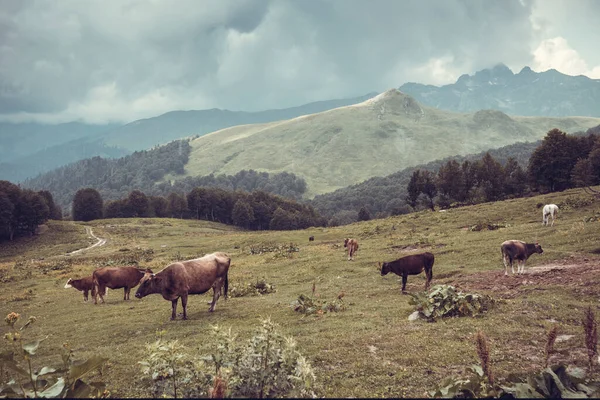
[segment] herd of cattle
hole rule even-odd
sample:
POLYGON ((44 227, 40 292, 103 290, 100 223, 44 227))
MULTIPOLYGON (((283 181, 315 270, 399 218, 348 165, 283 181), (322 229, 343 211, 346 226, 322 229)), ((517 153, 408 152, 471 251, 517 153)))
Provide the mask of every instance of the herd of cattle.
MULTIPOLYGON (((216 252, 196 259, 172 263, 156 274, 150 269, 143 269, 131 266, 121 267, 102 267, 95 270, 91 276, 79 279, 69 279, 64 288, 74 288, 83 292, 84 301, 88 301, 88 294, 90 290, 94 300, 94 304, 98 304, 98 295, 103 304, 107 288, 114 289, 124 288, 124 300, 128 300, 131 289, 139 285, 134 297, 141 298, 151 294, 161 294, 164 299, 172 302, 171 320, 175 320, 178 301, 180 297, 183 309, 183 319, 187 319, 187 305, 188 295, 205 293, 213 288, 213 298, 208 312, 214 311, 216 303, 222 292, 227 300, 228 284, 228 271, 232 260, 226 253, 216 252)), ((433 276, 432 270, 435 258, 431 252, 406 256, 391 262, 379 263, 379 269, 382 276, 392 272, 402 277, 402 291, 404 294, 408 275, 418 275, 425 270, 426 280, 425 289, 428 289, 433 276)), ((505 275, 508 275, 508 265, 514 275, 513 263, 516 262, 518 275, 524 273, 526 260, 534 253, 544 253, 539 243, 527 243, 517 240, 507 240, 501 244, 501 253, 505 268, 505 275)), ((559 209, 553 203, 543 207, 543 225, 548 225, 550 216, 552 219, 551 227, 559 209)), ((356 239, 346 238, 344 242, 349 261, 353 260, 359 245, 356 239)), ((308 241, 314 241, 314 236, 310 236, 308 241)))

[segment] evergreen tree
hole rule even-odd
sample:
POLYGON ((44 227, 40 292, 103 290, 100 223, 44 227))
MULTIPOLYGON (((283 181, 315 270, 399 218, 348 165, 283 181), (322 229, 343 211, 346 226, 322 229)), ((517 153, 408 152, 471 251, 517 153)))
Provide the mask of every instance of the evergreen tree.
POLYGON ((435 181, 435 176, 431 171, 424 170, 421 174, 421 181, 422 193, 427 197, 431 210, 434 210, 434 202, 433 200, 437 194, 437 189, 435 181))
POLYGON ((557 129, 553 129, 547 133, 541 144, 533 153, 529 161, 528 170, 528 174, 531 186, 536 190, 549 191, 561 191, 573 186, 570 180, 572 170, 582 154, 578 154, 578 140, 567 136, 567 134, 557 129))
POLYGON ((412 207, 415 208, 417 203, 418 198, 421 193, 423 189, 423 185, 421 175, 421 171, 417 169, 412 173, 407 189, 408 194, 406 198, 406 202, 412 207))
POLYGON ((101 219, 103 216, 103 201, 98 191, 92 188, 85 188, 77 191, 74 197, 72 205, 72 216, 74 221, 88 221, 96 219, 101 219))
POLYGON ((364 206, 359 210, 358 216, 358 220, 361 221, 367 221, 371 219, 371 214, 368 209, 364 206))

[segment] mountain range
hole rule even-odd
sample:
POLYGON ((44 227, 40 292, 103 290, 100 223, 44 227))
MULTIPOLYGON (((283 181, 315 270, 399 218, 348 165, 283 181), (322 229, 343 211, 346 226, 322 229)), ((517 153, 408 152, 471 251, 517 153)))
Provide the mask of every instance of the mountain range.
POLYGON ((510 115, 559 117, 566 116, 585 116, 600 117, 600 79, 592 79, 582 75, 574 76, 563 74, 554 69, 538 73, 525 66, 519 73, 515 74, 504 64, 499 64, 492 68, 481 70, 472 75, 463 74, 455 83, 439 87, 417 83, 406 83, 399 87, 402 92, 409 94, 422 104, 441 109, 459 112, 473 112, 483 109, 491 109, 498 110, 510 115))

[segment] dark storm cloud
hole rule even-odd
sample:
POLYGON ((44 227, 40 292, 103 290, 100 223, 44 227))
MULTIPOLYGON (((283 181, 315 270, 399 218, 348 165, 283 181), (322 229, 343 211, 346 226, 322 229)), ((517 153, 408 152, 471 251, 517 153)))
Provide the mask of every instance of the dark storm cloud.
POLYGON ((38 120, 56 122, 77 119, 95 122, 127 121, 155 115, 175 109, 199 109, 216 107, 248 111, 291 106, 311 101, 352 96, 397 87, 409 80, 427 83, 447 83, 461 75, 502 62, 508 65, 523 65, 531 60, 531 42, 535 33, 530 20, 533 6, 531 1, 421 0, 209 0, 145 1, 131 0, 95 1, 63 0, 59 1, 0 1, 0 118, 14 120, 38 120))

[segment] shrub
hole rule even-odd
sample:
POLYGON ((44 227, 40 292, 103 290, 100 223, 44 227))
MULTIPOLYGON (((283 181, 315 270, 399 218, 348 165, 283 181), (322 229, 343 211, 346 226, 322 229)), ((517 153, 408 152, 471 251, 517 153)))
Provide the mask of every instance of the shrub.
POLYGON ((446 285, 434 285, 430 292, 408 293, 411 297, 409 304, 414 305, 420 317, 426 318, 429 322, 433 322, 440 318, 459 316, 476 316, 490 309, 494 304, 494 299, 489 296, 485 295, 465 293, 458 291, 452 286, 446 285))
POLYGON ((56 368, 44 366, 38 370, 33 369, 32 359, 42 341, 48 338, 25 342, 22 331, 37 321, 35 317, 30 316, 27 322, 17 329, 15 326, 20 318, 19 314, 12 312, 4 319, 9 327, 9 333, 5 333, 5 339, 11 343, 13 350, 3 351, 0 355, 0 376, 4 379, 6 375, 10 378, 9 382, 0 384, 0 397, 26 397, 65 398, 104 397, 108 396, 105 383, 99 381, 87 383, 82 380, 85 375, 101 367, 108 359, 98 356, 94 356, 84 361, 75 361, 71 358, 73 353, 68 344, 63 344, 62 349, 63 368, 56 368))
POLYGON ((274 285, 267 283, 265 279, 257 279, 257 282, 251 282, 243 283, 239 285, 231 285, 229 289, 229 297, 258 296, 276 292, 274 285))
POLYGON ((309 297, 303 294, 299 295, 298 299, 291 303, 292 310, 305 314, 316 314, 320 315, 329 312, 338 312, 347 310, 347 306, 343 300, 344 294, 343 292, 338 295, 337 298, 331 301, 323 301, 314 299, 314 285, 313 287, 313 296, 309 297))
POLYGON ((315 380, 315 375, 310 364, 300 353, 293 338, 283 336, 277 331, 276 326, 270 319, 265 319, 252 337, 244 344, 240 344, 230 329, 226 331, 217 326, 213 326, 212 335, 215 345, 211 354, 198 357, 191 356, 178 341, 166 341, 160 338, 153 344, 146 345, 149 353, 146 360, 140 362, 144 373, 151 376, 153 395, 157 398, 161 393, 175 396, 179 394, 185 397, 225 396, 258 398, 273 397, 315 397, 312 387, 315 380))

